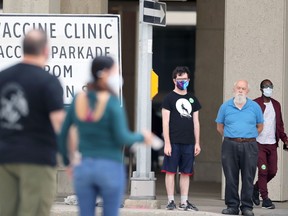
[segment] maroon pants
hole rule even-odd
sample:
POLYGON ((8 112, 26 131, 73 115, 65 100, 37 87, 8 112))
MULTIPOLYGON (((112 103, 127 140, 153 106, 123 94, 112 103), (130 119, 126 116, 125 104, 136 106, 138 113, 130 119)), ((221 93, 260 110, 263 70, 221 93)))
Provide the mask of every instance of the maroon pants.
POLYGON ((268 198, 268 193, 267 184, 270 180, 274 178, 277 172, 277 144, 271 144, 273 145, 267 144, 259 144, 258 142, 258 164, 257 162, 258 170, 258 180, 255 185, 256 188, 259 189, 262 199, 264 199, 268 198))

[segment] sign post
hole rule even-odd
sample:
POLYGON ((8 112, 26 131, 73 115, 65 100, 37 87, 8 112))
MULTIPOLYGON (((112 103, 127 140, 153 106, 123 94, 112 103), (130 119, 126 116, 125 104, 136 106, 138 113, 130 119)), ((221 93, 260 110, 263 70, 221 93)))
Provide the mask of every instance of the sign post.
MULTIPOLYGON (((165 25, 166 21, 165 14, 166 8, 166 4, 153 1, 154 0, 139 0, 139 30, 138 39, 139 43, 138 48, 138 59, 137 82, 137 90, 136 107, 137 111, 136 124, 137 130, 140 131, 143 129, 151 129, 151 87, 151 75, 152 65, 153 25, 165 25)), ((154 172, 151 172, 151 148, 143 146, 138 146, 136 154, 137 154, 136 163, 136 170, 131 179, 131 192, 130 199, 139 200, 156 200, 155 189, 155 181, 154 172)))

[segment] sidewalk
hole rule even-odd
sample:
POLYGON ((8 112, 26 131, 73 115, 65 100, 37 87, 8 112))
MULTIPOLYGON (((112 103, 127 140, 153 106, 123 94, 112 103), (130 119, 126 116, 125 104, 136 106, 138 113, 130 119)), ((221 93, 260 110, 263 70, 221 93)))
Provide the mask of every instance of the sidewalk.
MULTIPOLYGON (((221 200, 221 183, 203 182, 194 182, 193 179, 190 183, 189 200, 198 207, 200 211, 196 212, 188 211, 181 211, 179 210, 169 211, 165 209, 167 203, 167 199, 164 181, 164 174, 157 173, 156 190, 156 197, 158 202, 160 203, 161 209, 154 209, 132 208, 121 208, 120 213, 121 216, 178 216, 186 215, 193 216, 223 216, 221 213, 222 209, 225 208, 225 204, 223 200, 221 200)), ((255 216, 288 216, 288 202, 274 202, 276 209, 272 210, 262 209, 261 205, 253 209, 255 216)), ((53 206, 51 213, 51 216, 77 216, 78 211, 77 206, 73 206, 64 204, 63 199, 58 199, 53 206)), ((177 205, 180 200, 180 194, 175 195, 175 201, 177 205)), ((97 206, 97 216, 101 215, 102 208, 97 206)), ((126 200, 130 196, 126 194, 126 200)))
MULTIPOLYGON (((196 212, 189 211, 181 211, 179 210, 169 211, 165 209, 166 203, 166 197, 162 196, 156 199, 161 203, 161 209, 140 209, 132 208, 131 209, 123 207, 120 211, 122 216, 154 216, 152 215, 159 216, 180 216, 184 215, 195 216, 218 216, 222 215, 221 212, 224 207, 224 201, 218 199, 198 198, 193 199, 193 203, 198 207, 200 211, 196 212)), ((279 203, 281 202, 274 202, 276 209, 272 210, 263 209, 260 207, 255 207, 254 210, 255 216, 288 216, 288 202, 279 203)), ((54 204, 51 212, 51 216, 77 216, 78 210, 76 206, 67 205, 63 203, 58 202, 54 204)), ((102 208, 97 206, 97 215, 101 215, 102 208)))

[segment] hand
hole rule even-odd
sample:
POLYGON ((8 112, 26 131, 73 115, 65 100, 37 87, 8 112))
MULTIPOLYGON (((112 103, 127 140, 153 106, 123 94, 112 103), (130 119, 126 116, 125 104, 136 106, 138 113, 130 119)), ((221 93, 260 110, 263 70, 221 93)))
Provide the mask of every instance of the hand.
POLYGON ((164 154, 168 156, 171 156, 172 151, 171 144, 165 144, 164 149, 164 154))
POLYGON ((153 133, 151 133, 151 132, 147 130, 143 130, 142 135, 143 133, 144 139, 144 143, 148 145, 151 145, 152 143, 153 137, 153 133))
POLYGON ((286 151, 288 151, 288 140, 284 142, 284 146, 285 145, 283 149, 286 151))
POLYGON ((196 142, 194 150, 194 155, 197 156, 200 154, 201 150, 200 144, 197 144, 196 142))

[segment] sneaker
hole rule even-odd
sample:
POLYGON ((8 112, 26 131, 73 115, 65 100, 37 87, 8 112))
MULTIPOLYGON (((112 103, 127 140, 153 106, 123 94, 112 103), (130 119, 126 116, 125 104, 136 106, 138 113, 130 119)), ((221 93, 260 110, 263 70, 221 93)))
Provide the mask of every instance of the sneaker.
POLYGON ((222 214, 233 215, 239 215, 239 209, 235 208, 228 207, 228 208, 222 210, 222 214))
POLYGON ((172 210, 176 209, 176 205, 173 200, 171 201, 170 201, 166 207, 167 210, 172 210))
POLYGON ((253 203, 257 206, 261 205, 260 204, 259 194, 259 190, 254 187, 252 198, 253 203))
POLYGON ((275 206, 269 198, 267 198, 263 200, 262 203, 262 208, 271 209, 275 209, 275 206))
POLYGON ((179 210, 190 211, 199 211, 199 210, 195 205, 191 203, 190 203, 187 199, 186 204, 180 204, 178 208, 179 210))

